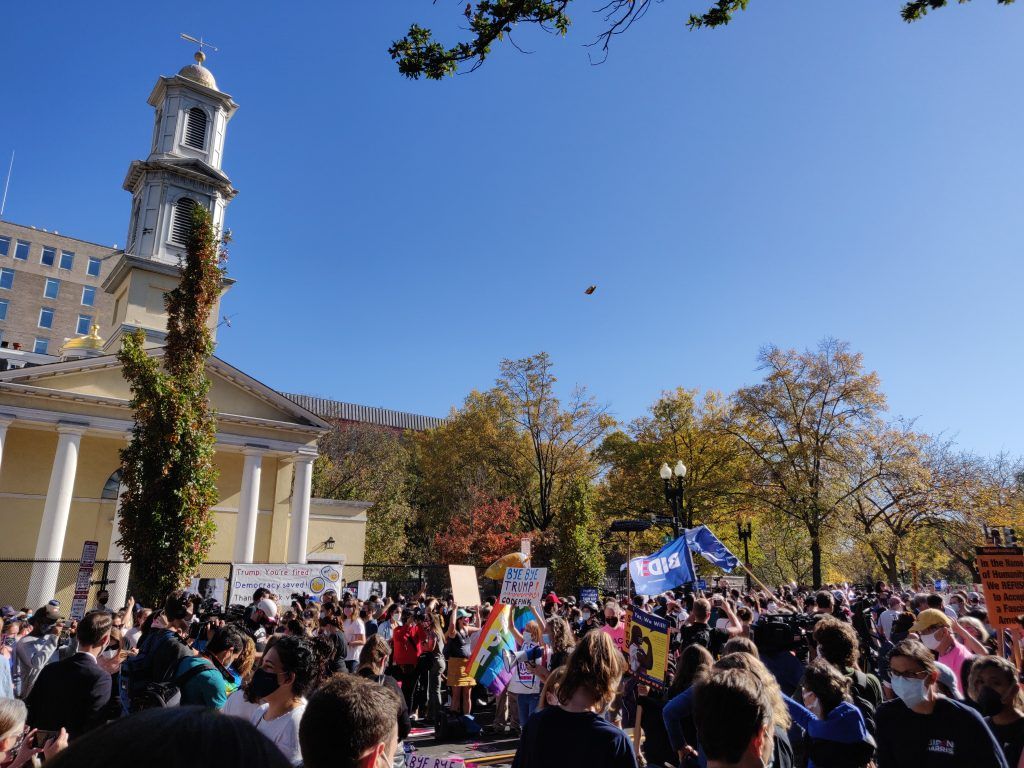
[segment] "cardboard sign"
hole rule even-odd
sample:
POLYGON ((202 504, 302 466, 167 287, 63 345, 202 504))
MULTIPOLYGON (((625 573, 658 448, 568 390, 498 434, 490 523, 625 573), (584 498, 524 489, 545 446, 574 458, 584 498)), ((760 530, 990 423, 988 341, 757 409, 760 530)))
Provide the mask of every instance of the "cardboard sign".
POLYGON ((976 563, 984 588, 985 601, 992 626, 998 628, 1009 628, 1017 626, 1016 617, 1024 613, 1024 549, 1017 547, 1002 547, 986 546, 976 548, 976 563))
POLYGON ((465 607, 480 606, 481 600, 475 567, 468 565, 448 565, 449 569, 453 599, 457 605, 465 607))
POLYGON ((499 603, 518 607, 535 606, 543 616, 541 600, 546 579, 547 568, 508 568, 505 573, 499 599, 499 603))
POLYGON ((79 620, 84 617, 86 610, 89 593, 92 581, 92 573, 98 548, 98 542, 92 541, 84 542, 69 618, 79 620))
POLYGON ((632 614, 627 637, 630 668, 635 677, 650 684, 661 687, 665 687, 669 652, 669 620, 656 615, 635 609, 632 614))
POLYGON ((387 582, 379 581, 361 580, 357 582, 356 595, 360 601, 368 601, 372 595, 376 595, 382 598, 386 597, 387 591, 387 582))
POLYGON ((294 593, 318 596, 331 589, 340 596, 341 592, 341 563, 324 565, 320 564, 254 564, 232 563, 230 600, 231 604, 250 605, 254 591, 259 588, 267 588, 281 599, 286 605, 290 603, 290 595, 294 593))
POLYGON ((581 587, 579 594, 580 603, 583 604, 590 602, 590 603, 599 604, 599 593, 597 587, 581 587))

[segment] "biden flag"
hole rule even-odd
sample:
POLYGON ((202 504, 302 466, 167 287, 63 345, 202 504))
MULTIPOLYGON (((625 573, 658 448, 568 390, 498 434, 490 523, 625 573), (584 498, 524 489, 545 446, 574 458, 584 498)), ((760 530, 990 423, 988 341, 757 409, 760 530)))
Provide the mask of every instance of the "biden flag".
POLYGON ((629 566, 635 592, 639 594, 652 595, 695 581, 695 573, 686 537, 681 536, 651 555, 631 559, 629 566))

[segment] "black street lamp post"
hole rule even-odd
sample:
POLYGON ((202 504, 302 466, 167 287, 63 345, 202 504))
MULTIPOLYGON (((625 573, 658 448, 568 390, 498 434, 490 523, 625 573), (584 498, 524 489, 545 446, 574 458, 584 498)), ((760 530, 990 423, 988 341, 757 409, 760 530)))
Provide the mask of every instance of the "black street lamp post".
POLYGON ((749 570, 750 565, 749 556, 749 541, 752 536, 752 525, 749 521, 744 525, 741 520, 737 522, 738 535, 743 544, 744 550, 744 560, 747 590, 751 589, 751 576, 749 570))
POLYGON ((675 538, 679 537, 681 524, 685 530, 692 527, 692 514, 684 518, 683 506, 684 494, 684 478, 688 469, 680 459, 672 468, 666 463, 662 463, 659 474, 664 484, 664 492, 666 500, 672 510, 672 524, 675 538), (675 483, 671 482, 675 478, 675 483))

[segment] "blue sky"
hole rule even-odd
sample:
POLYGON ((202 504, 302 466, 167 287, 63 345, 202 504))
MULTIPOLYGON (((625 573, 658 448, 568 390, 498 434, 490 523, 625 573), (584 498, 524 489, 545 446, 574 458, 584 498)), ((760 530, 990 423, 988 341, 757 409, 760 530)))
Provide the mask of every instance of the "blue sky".
POLYGON ((701 3, 682 0, 660 4, 614 45, 607 63, 592 67, 585 47, 599 27, 582 0, 567 40, 526 31, 516 39, 530 54, 502 48, 477 72, 439 82, 408 82, 398 75, 385 50, 415 20, 452 40, 463 2, 271 3, 250 3, 166 4, 17 3, 6 6, 0 155, 18 151, 5 219, 107 243, 124 244, 130 198, 120 187, 129 161, 147 153, 153 112, 144 102, 157 78, 190 62, 192 50, 177 33, 202 34, 222 48, 207 64, 241 106, 229 129, 225 168, 241 192, 227 212, 234 239, 229 267, 238 282, 223 304, 235 325, 221 334, 218 355, 276 388, 436 415, 493 381, 499 359, 548 350, 564 383, 585 383, 624 420, 640 415, 661 391, 678 385, 729 390, 757 379, 755 356, 764 343, 804 348, 827 334, 848 340, 880 375, 893 410, 980 452, 1024 452, 1021 237, 1024 10, 983 0, 948 8, 913 26, 899 21, 899 0, 757 0, 725 30, 688 32, 683 22, 701 3))

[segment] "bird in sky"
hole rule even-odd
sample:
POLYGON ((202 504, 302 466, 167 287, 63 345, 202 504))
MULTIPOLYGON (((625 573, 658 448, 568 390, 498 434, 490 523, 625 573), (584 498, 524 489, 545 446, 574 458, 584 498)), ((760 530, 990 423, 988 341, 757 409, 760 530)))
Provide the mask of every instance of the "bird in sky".
POLYGON ((585 289, 584 293, 587 295, 593 295, 596 290, 597 285, 591 285, 585 289))

